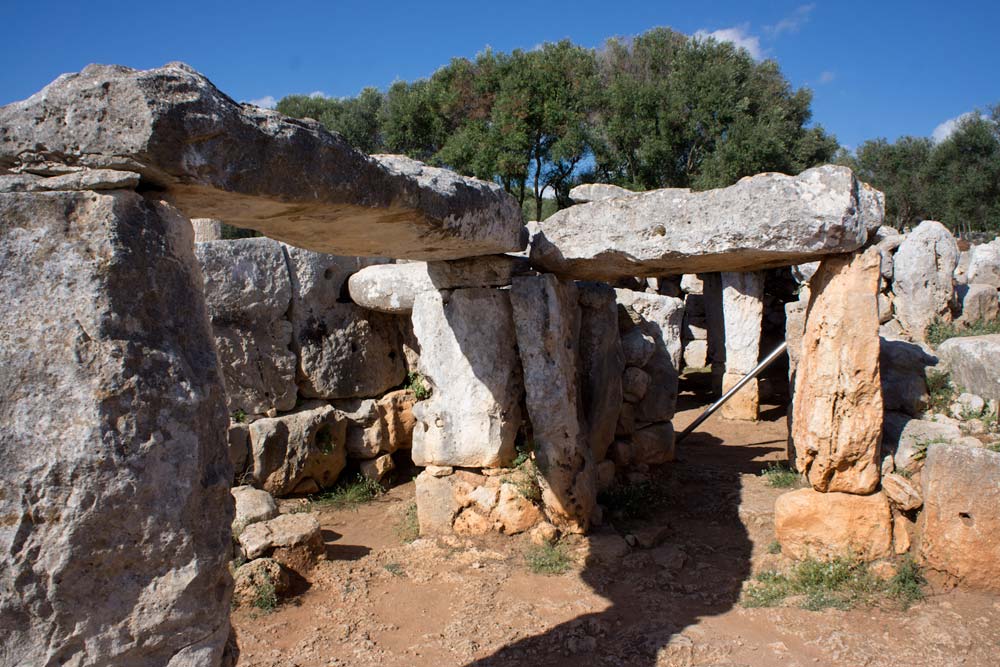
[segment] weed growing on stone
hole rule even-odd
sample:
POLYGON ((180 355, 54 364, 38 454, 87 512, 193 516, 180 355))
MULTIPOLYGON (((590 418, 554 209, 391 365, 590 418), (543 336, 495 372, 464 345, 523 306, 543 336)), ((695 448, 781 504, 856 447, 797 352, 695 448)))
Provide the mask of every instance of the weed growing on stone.
POLYGON ((934 370, 928 370, 926 374, 926 381, 928 389, 930 407, 937 412, 946 413, 948 408, 955 398, 955 391, 948 373, 934 370))
POLYGON ((419 372, 409 372, 404 388, 410 390, 414 393, 415 398, 419 401, 427 399, 431 394, 430 388, 427 385, 424 377, 419 372))
POLYGON ((567 571, 570 567, 570 560, 563 547, 558 544, 532 545, 525 553, 525 558, 529 568, 534 574, 558 575, 567 571))
POLYGON ((872 573, 867 564, 850 558, 844 557, 826 561, 810 558, 795 564, 787 573, 772 571, 763 572, 744 590, 740 603, 745 607, 774 607, 792 597, 802 609, 817 611, 827 608, 848 609, 858 606, 872 606, 882 599, 896 600, 905 608, 923 596, 922 587, 925 582, 913 560, 903 560, 897 574, 887 582, 872 573))
POLYGON ((773 540, 769 545, 767 550, 769 554, 780 554, 782 550, 780 542, 777 540, 773 540))
POLYGON ((534 442, 529 440, 517 446, 516 450, 517 454, 510 467, 516 468, 519 467, 527 461, 529 460, 531 453, 534 449, 534 442))
POLYGON ((384 565, 384 569, 392 575, 398 577, 403 576, 403 570, 402 566, 398 563, 393 562, 388 564, 384 565))
POLYGON ((384 492, 380 484, 359 474, 353 479, 341 483, 331 490, 310 497, 310 501, 313 506, 331 507, 337 509, 355 508, 359 505, 372 501, 384 492))
POLYGON ((236 423, 245 423, 247 415, 243 409, 238 409, 232 413, 232 420, 236 423))
POLYGON ((537 470, 532 462, 530 462, 515 473, 511 481, 517 489, 521 496, 532 502, 540 502, 542 498, 542 493, 541 488, 537 480, 538 475, 537 470))
POLYGON ((766 483, 773 488, 792 488, 800 485, 800 477, 798 473, 790 468, 787 464, 779 463, 771 463, 761 474, 765 479, 766 483))
POLYGON ((960 325, 953 322, 944 322, 937 318, 928 326, 925 332, 926 339, 932 346, 936 347, 949 338, 985 335, 1000 333, 1000 320, 985 320, 981 319, 967 326, 960 325))
POLYGON ((419 536, 419 524, 416 503, 412 502, 407 505, 402 517, 395 527, 395 531, 398 538, 404 543, 409 543, 415 541, 419 536))
POLYGON ((252 602, 252 606, 266 614, 274 611, 278 604, 278 600, 275 587, 269 576, 265 576, 264 579, 257 584, 252 602))
POLYGON ((998 442, 993 442, 986 445, 986 449, 996 453, 1000 453, 1000 441, 996 441, 998 442))

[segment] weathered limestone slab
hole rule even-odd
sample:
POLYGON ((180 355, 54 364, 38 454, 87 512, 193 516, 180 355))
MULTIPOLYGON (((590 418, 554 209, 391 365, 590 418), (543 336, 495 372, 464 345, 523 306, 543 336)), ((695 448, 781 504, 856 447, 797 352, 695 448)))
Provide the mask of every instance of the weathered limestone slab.
POLYGON ((298 493, 312 493, 333 484, 346 464, 346 447, 345 443, 346 421, 339 412, 329 405, 317 403, 306 403, 300 410, 274 418, 259 419, 250 425, 250 431, 253 484, 276 496, 298 493))
POLYGON ((971 284, 958 286, 956 292, 961 304, 961 316, 957 322, 962 325, 969 326, 979 321, 992 321, 1000 318, 1000 302, 998 296, 997 288, 990 284, 970 283, 971 284))
POLYGON ((1000 238, 991 242, 973 247, 969 252, 967 275, 967 283, 971 285, 975 283, 991 285, 995 289, 1000 289, 1000 238))
POLYGON ((619 334, 617 306, 615 290, 608 285, 597 283, 579 283, 578 288, 581 316, 580 337, 581 389, 583 412, 589 426, 589 441, 595 462, 603 460, 608 448, 614 440, 615 430, 623 399, 623 373, 625 369, 625 359, 619 334))
POLYGON ((263 414, 272 409, 285 412, 295 407, 297 389, 295 381, 296 359, 291 349, 292 327, 287 318, 291 297, 291 285, 284 254, 278 242, 263 237, 237 240, 196 243, 195 253, 202 268, 207 303, 227 390, 227 400, 230 412, 242 411, 248 414, 263 414))
POLYGON ((950 305, 953 298, 954 289, 953 274, 957 264, 959 252, 956 241, 948 229, 937 221, 924 221, 906 236, 893 257, 893 304, 896 318, 913 339, 923 340, 927 326, 936 318, 946 322, 951 321, 950 305))
POLYGON ((248 525, 269 520, 278 516, 279 512, 276 504, 270 493, 247 485, 232 487, 231 492, 235 505, 235 515, 232 525, 234 535, 238 536, 248 525))
POLYGON ((878 486, 883 407, 879 368, 880 341, 876 298, 879 276, 879 253, 873 248, 861 254, 839 256, 825 259, 810 283, 811 294, 798 364, 796 370, 792 428, 796 454, 796 465, 818 492, 834 491, 861 494, 871 493, 878 486))
POLYGON ((1000 400, 1000 334, 979 336, 961 337, 946 340, 937 349, 937 353, 950 373, 953 383, 961 389, 988 399, 1000 400))
POLYGON ((279 113, 233 102, 202 75, 180 62, 141 72, 120 66, 90 65, 80 73, 63 75, 33 96, 0 109, 0 170, 59 176, 83 168, 128 170, 140 174, 144 183, 162 190, 188 217, 221 219, 234 226, 256 229, 270 237, 321 252, 351 255, 443 259, 517 251, 524 247, 522 215, 516 201, 495 184, 461 176, 399 156, 365 156, 317 122, 287 118, 279 113))
POLYGON ((624 330, 623 339, 633 337, 635 328, 654 341, 654 351, 642 368, 651 377, 646 393, 636 406, 636 419, 641 422, 660 422, 672 419, 676 406, 677 388, 682 351, 681 330, 683 315, 683 301, 679 298, 633 291, 625 289, 616 289, 616 298, 619 305, 619 324, 624 330))
POLYGON ((523 274, 530 269, 525 258, 502 255, 495 255, 461 260, 434 262, 413 262, 368 266, 351 276, 348 283, 351 299, 362 307, 382 312, 398 314, 410 313, 417 294, 445 289, 476 287, 499 287, 511 285, 512 276, 523 274))
MULTIPOLYGON (((722 291, 722 303, 725 333, 725 372, 722 378, 722 393, 727 392, 758 364, 760 353, 760 341, 763 312, 764 273, 760 272, 733 273, 724 271, 721 275, 722 291)), ((757 379, 753 379, 723 405, 719 413, 723 418, 756 421, 759 411, 759 391, 757 379)))
POLYGON ((946 575, 953 581, 969 587, 1000 592, 1000 464, 1000 454, 983 449, 958 446, 937 445, 928 449, 926 462, 921 477, 923 489, 924 507, 920 520, 922 527, 920 559, 923 566, 946 575))
POLYGON ((7 174, 0 175, 0 192, 84 191, 99 191, 121 189, 134 189, 139 185, 140 175, 134 172, 109 169, 82 169, 69 173, 45 177, 29 173, 7 174))
POLYGON ((881 493, 866 496, 835 492, 823 493, 807 488, 782 494, 775 502, 775 534, 782 547, 782 554, 797 559, 813 558, 828 559, 843 557, 856 557, 869 561, 891 556, 892 550, 892 517, 886 497, 881 493))
POLYGON ((612 184, 591 183, 578 185, 572 188, 569 193, 570 198, 573 202, 578 204, 609 199, 631 196, 638 193, 612 184))
MULTIPOLYGON (((219 240, 222 239, 222 221, 205 218, 194 218, 191 222, 194 232, 194 239, 196 243, 219 240)), ((138 175, 136 175, 136 181, 138 185, 138 175)))
POLYGON ((703 192, 689 192, 675 189, 659 190, 569 207, 539 223, 539 233, 532 238, 531 259, 534 266, 566 277, 610 281, 624 277, 723 271, 747 271, 807 262, 829 254, 856 251, 883 219, 883 196, 878 192, 859 183, 848 168, 829 165, 810 169, 795 177, 772 173, 745 178, 731 187, 703 192))
POLYGON ((589 526, 596 503, 596 472, 591 448, 581 427, 577 375, 577 360, 580 326, 580 312, 575 284, 560 281, 552 274, 515 278, 510 292, 519 352, 523 368, 527 410, 531 419, 544 508, 549 520, 566 532, 585 532, 589 526))
POLYGON ((523 388, 515 341, 514 324, 509 292, 487 288, 470 288, 447 292, 425 292, 416 297, 413 312, 414 331, 421 347, 420 371, 432 389, 431 397, 414 405, 413 414, 417 422, 413 434, 412 458, 415 464, 472 467, 502 467, 515 457, 514 441, 522 419, 520 404, 523 388))
POLYGON ((370 259, 322 254, 285 245, 292 289, 290 317, 293 328, 293 346, 299 362, 298 372, 299 392, 304 397, 330 399, 378 396, 401 383, 405 377, 406 366, 397 319, 389 315, 364 309, 347 300, 342 293, 350 274, 372 264, 385 263, 384 259, 370 259))
POLYGON ((282 515, 268 521, 252 524, 240 534, 239 542, 246 558, 251 559, 270 556, 281 565, 302 574, 308 571, 325 550, 320 526, 316 513, 295 513, 282 515))
POLYGON ((219 665, 229 633, 231 580, 227 570, 234 505, 229 493, 232 471, 227 452, 225 395, 208 320, 190 223, 173 208, 123 190, 112 192, 0 194, 0 286, 4 305, 0 312, 0 461, 0 663, 7 665, 219 665))
POLYGON ((415 423, 412 409, 417 400, 411 390, 403 389, 391 392, 379 399, 356 399, 336 402, 335 406, 348 421, 346 444, 348 457, 366 459, 394 452, 400 449, 410 449, 415 423))

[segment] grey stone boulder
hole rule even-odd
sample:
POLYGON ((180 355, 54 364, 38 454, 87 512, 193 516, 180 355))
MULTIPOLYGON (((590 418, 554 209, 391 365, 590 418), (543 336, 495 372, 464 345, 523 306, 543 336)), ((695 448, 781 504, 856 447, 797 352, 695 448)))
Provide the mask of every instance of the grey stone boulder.
POLYGON ((904 412, 912 416, 918 416, 927 409, 929 400, 926 378, 927 369, 937 365, 939 359, 925 347, 910 341, 880 337, 880 371, 884 410, 889 411, 904 412))
POLYGON ((744 271, 804 263, 832 253, 850 252, 860 248, 883 219, 883 195, 859 183, 848 168, 829 165, 810 169, 795 177, 771 173, 745 178, 731 187, 702 192, 667 189, 583 204, 563 209, 539 224, 539 233, 532 237, 531 262, 537 268, 577 279, 612 281, 619 278, 719 271, 744 271))
MULTIPOLYGON (((196 243, 209 241, 222 240, 222 221, 206 218, 194 218, 191 222, 194 232, 194 239, 196 243)), ((137 178, 138 183, 138 174, 137 178)))
POLYGON ((970 326, 980 321, 989 322, 993 321, 1000 317, 1000 302, 997 290, 993 285, 977 283, 956 286, 956 294, 961 305, 961 315, 957 321, 959 325, 970 326))
POLYGON ((626 332, 621 335, 621 339, 625 362, 629 366, 641 367, 647 364, 657 349, 657 343, 653 336, 647 335, 641 328, 629 326, 626 332))
POLYGON ((986 284, 992 286, 995 290, 1000 288, 1000 239, 996 239, 992 242, 975 246, 969 251, 969 262, 966 283, 971 284, 986 284))
POLYGON ((247 485, 234 487, 231 491, 235 505, 235 517, 232 524, 234 536, 240 534, 247 526, 274 518, 279 515, 278 507, 270 493, 247 485))
POLYGON ((332 485, 346 464, 346 419, 330 405, 313 402, 304 404, 299 410, 273 418, 258 419, 250 425, 251 457, 250 477, 254 486, 261 488, 275 496, 281 496, 293 493, 312 493, 332 485))
POLYGON ((515 458, 514 440, 522 422, 521 405, 523 386, 517 351, 509 292, 486 288, 469 288, 442 292, 424 292, 417 297, 413 311, 414 330, 421 347, 419 368, 431 390, 431 397, 414 405, 413 412, 416 422, 413 434, 412 457, 415 464, 470 467, 504 467, 515 458))
POLYGON ((386 263, 386 259, 336 256, 285 246, 292 287, 290 318, 293 330, 292 346, 297 356, 299 393, 306 398, 334 399, 378 396, 401 384, 407 373, 398 319, 389 315, 368 310, 354 304, 344 294, 348 277, 368 265, 386 263))
POLYGON ((52 176, 75 172, 83 168, 125 170, 140 174, 143 183, 162 192, 190 218, 215 218, 239 227, 257 229, 269 237, 321 252, 420 259, 448 259, 521 250, 524 246, 522 215, 516 201, 497 185, 428 166, 401 156, 366 156, 315 121, 291 119, 278 113, 234 102, 203 76, 183 63, 172 63, 160 68, 141 71, 113 65, 89 65, 82 72, 62 75, 33 97, 0 108, 0 171, 52 176))
POLYGON ((570 199, 577 204, 586 203, 590 202, 631 196, 637 193, 615 185, 598 183, 590 183, 574 186, 569 193, 570 199))
POLYGON ((952 382, 959 388, 987 399, 1000 400, 1000 334, 952 338, 944 341, 937 348, 938 355, 951 375, 952 382))
POLYGON ((927 326, 936 319, 951 321, 950 308, 953 300, 954 288, 953 273, 957 264, 959 252, 956 241, 947 228, 937 221, 924 221, 907 235, 894 256, 893 288, 895 317, 912 338, 923 341, 927 326))
POLYGON ((614 439, 616 427, 623 399, 622 375, 625 368, 625 359, 619 335, 616 297, 614 289, 607 285, 598 283, 578 283, 578 290, 581 318, 579 346, 582 409, 589 428, 588 437, 595 461, 601 461, 614 439))
POLYGON ((171 207, 124 189, 106 192, 0 193, 0 376, 0 461, 0 663, 7 665, 220 665, 230 629, 229 613, 232 582, 228 570, 233 502, 229 492, 233 472, 227 455, 225 396, 188 220, 171 207))
POLYGON ((654 341, 654 351, 642 368, 650 377, 648 388, 636 407, 636 420, 642 422, 670 421, 675 411, 682 349, 681 328, 683 317, 683 301, 677 298, 616 288, 616 298, 619 305, 619 326, 624 329, 623 340, 634 335, 632 331, 636 328, 654 341))
POLYGON ((897 412, 886 412, 883 427, 882 453, 893 456, 895 469, 912 472, 919 470, 930 448, 955 442, 963 436, 956 425, 912 418, 908 415, 897 412))
POLYGON ((510 292, 520 356, 523 369, 527 411, 531 420, 544 509, 549 521, 565 532, 583 533, 588 529, 596 504, 596 471, 594 457, 580 418, 581 403, 577 379, 577 364, 581 316, 576 286, 570 282, 563 282, 550 274, 515 278, 510 292))
POLYGON ((322 551, 321 525, 314 513, 292 513, 278 516, 267 521, 251 524, 240 534, 239 543, 246 558, 250 560, 271 555, 276 549, 302 547, 314 551, 322 551))
POLYGON ((195 252, 202 269, 209 312, 226 385, 230 413, 241 411, 248 414, 266 414, 269 410, 286 411, 295 407, 297 389, 295 380, 296 358, 291 349, 292 327, 287 318, 291 297, 291 285, 284 254, 278 242, 263 237, 228 241, 212 241, 195 244, 195 252))
POLYGON ((411 313, 415 298, 420 293, 445 289, 477 287, 496 287, 509 286, 513 275, 519 275, 529 271, 527 259, 504 255, 494 255, 460 260, 433 262, 412 262, 371 266, 364 268, 350 277, 348 284, 351 299, 360 306, 377 311, 396 314, 411 313))
POLYGON ((109 169, 83 169, 53 176, 42 176, 28 173, 20 174, 0 174, 0 192, 34 192, 57 191, 100 191, 122 189, 134 189, 139 185, 140 175, 134 172, 109 169))

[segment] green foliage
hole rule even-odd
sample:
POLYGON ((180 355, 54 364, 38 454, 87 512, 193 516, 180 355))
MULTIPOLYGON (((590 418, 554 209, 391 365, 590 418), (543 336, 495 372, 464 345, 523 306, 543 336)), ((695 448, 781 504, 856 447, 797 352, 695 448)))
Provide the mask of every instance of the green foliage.
POLYGON ((965 326, 952 322, 944 322, 936 317, 927 328, 925 334, 927 342, 936 347, 949 338, 987 335, 1000 333, 1000 320, 980 320, 965 326))
POLYGON ((233 412, 231 416, 233 421, 236 423, 245 423, 247 415, 243 409, 238 409, 233 412))
POLYGON ((525 560, 532 573, 550 575, 559 575, 570 569, 571 563, 564 547, 560 544, 545 544, 541 545, 533 545, 525 551, 525 560))
POLYGON ((974 231, 1000 231, 1000 103, 983 112, 976 111, 963 117, 953 134, 937 144, 926 138, 903 137, 891 144, 882 138, 866 141, 853 154, 842 152, 837 156, 837 161, 853 168, 861 178, 886 194, 886 221, 898 228, 912 226, 925 219, 939 220, 956 233, 974 231))
POLYGON ((413 392, 415 397, 418 401, 427 399, 431 396, 431 391, 422 375, 416 371, 408 373, 406 382, 403 387, 413 392))
POLYGON ((986 449, 996 453, 1000 453, 1000 441, 996 441, 986 445, 986 449))
POLYGON ((329 427, 323 426, 317 433, 315 439, 315 443, 318 449, 324 454, 331 454, 334 448, 333 435, 329 427))
POLYGON ((526 440, 525 442, 516 445, 516 456, 511 465, 512 468, 517 468, 529 460, 531 454, 534 450, 534 442, 530 440, 526 440))
POLYGON ((801 480, 800 475, 786 464, 782 463, 771 463, 767 467, 760 475, 765 478, 767 484, 774 488, 792 488, 800 485, 801 480))
POLYGON ((398 577, 403 576, 404 572, 402 566, 398 563, 392 562, 384 565, 384 569, 392 575, 398 577))
POLYGON ((222 223, 221 228, 221 239, 226 240, 230 240, 261 237, 262 235, 259 231, 251 229, 242 228, 233 226, 226 223, 222 223))
POLYGON ((950 375, 946 372, 928 369, 926 373, 926 380, 929 397, 929 405, 934 411, 943 413, 947 411, 955 396, 955 390, 951 382, 950 375))
POLYGON ((741 602, 744 607, 774 607, 793 595, 798 598, 800 607, 809 610, 819 610, 830 607, 841 609, 873 605, 882 597, 898 600, 906 607, 922 596, 922 586, 925 582, 913 560, 904 560, 893 578, 887 582, 874 575, 866 564, 850 558, 841 557, 826 561, 810 558, 795 564, 787 573, 769 571, 761 573, 744 591, 741 602))
POLYGON ((409 543, 415 541, 419 536, 419 524, 416 503, 412 502, 407 505, 402 517, 395 527, 395 531, 398 538, 404 543, 409 543))
POLYGON ((781 543, 777 540, 773 540, 768 546, 768 553, 773 555, 780 554, 782 550, 781 543))
POLYGON ((251 606, 262 611, 266 614, 274 611, 278 604, 278 598, 274 584, 269 575, 265 573, 263 580, 257 583, 255 587, 251 606))
POLYGON ((338 509, 355 508, 359 505, 372 501, 384 492, 380 484, 359 474, 353 479, 341 482, 331 490, 310 496, 310 503, 315 506, 330 507, 338 509))
POLYGON ((384 102, 382 93, 376 89, 371 87, 363 89, 357 98, 329 98, 318 95, 307 96, 303 95, 287 96, 278 102, 276 110, 287 115, 299 118, 311 118, 320 122, 329 130, 340 134, 351 145, 367 153, 376 153, 383 149, 384 145, 380 126, 380 119, 384 102))
POLYGON ((606 507, 612 515, 628 520, 649 518, 655 511, 663 506, 666 500, 665 491, 660 485, 647 481, 630 484, 619 484, 598 495, 598 502, 606 507))

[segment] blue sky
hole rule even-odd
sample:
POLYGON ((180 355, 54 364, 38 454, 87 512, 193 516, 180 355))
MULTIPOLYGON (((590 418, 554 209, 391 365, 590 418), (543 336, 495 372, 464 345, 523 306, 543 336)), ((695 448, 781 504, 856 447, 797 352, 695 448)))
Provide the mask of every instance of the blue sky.
POLYGON ((944 123, 978 107, 1000 102, 1000 3, 985 0, 978 2, 854 2, 849 0, 804 2, 641 2, 625 0, 558 2, 378 2, 223 2, 176 0, 170 3, 3 0, 0 48, 0 105, 27 97, 63 72, 77 71, 92 61, 148 68, 181 59, 204 73, 229 95, 243 101, 277 99, 287 94, 319 92, 336 96, 354 95, 367 84, 383 88, 396 79, 423 78, 455 56, 473 56, 488 45, 503 52, 566 38, 589 47, 599 46, 608 36, 634 35, 656 26, 668 26, 689 34, 710 34, 745 45, 757 58, 774 58, 794 86, 808 86, 814 90, 813 118, 851 148, 869 137, 942 134, 944 123))

